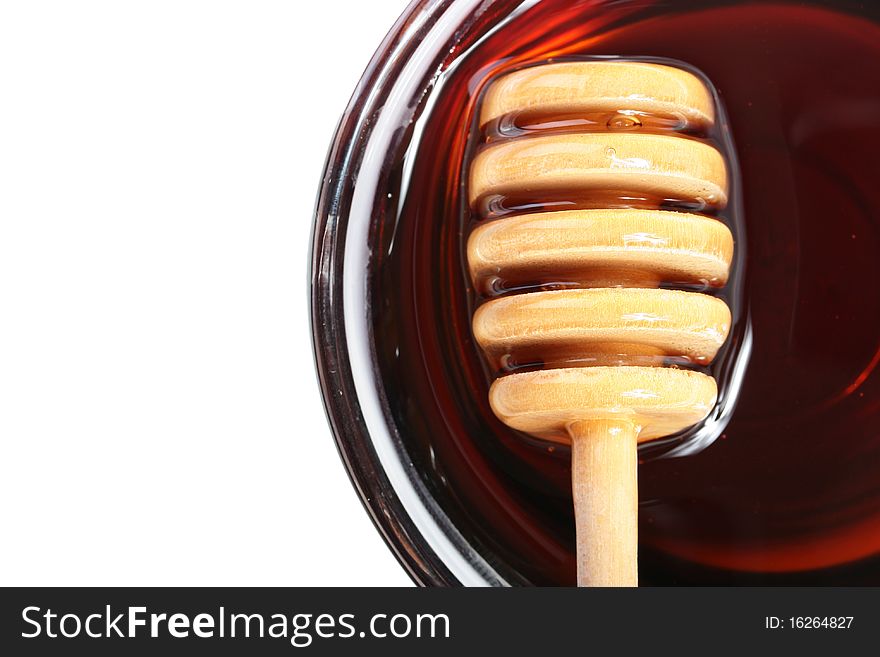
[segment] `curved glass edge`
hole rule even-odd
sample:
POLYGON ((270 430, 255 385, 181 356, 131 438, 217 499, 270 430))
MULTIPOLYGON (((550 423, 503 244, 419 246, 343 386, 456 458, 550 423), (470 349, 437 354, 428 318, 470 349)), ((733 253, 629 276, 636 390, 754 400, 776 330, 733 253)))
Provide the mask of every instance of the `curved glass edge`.
POLYGON ((369 258, 368 233, 376 187, 392 135, 414 110, 410 102, 393 102, 393 98, 409 101, 446 43, 474 11, 491 4, 491 0, 417 0, 410 5, 385 38, 364 73, 342 117, 329 151, 317 201, 311 242, 310 279, 310 320, 316 369, 327 416, 339 452, 354 487, 377 529, 414 582, 423 586, 487 585, 502 586, 508 584, 456 530, 413 469, 403 444, 388 416, 373 362, 365 284, 369 258))

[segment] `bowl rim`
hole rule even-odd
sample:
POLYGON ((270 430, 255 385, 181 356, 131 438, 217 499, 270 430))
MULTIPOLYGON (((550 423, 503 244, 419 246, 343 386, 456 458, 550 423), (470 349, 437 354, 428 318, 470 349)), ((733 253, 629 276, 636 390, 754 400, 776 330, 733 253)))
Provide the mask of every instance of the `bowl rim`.
MULTIPOLYGON (((492 3, 479 0, 413 0, 383 40, 363 74, 339 122, 326 159, 315 210, 310 247, 309 275, 310 321, 315 366, 328 422, 349 478, 375 527, 412 580, 420 586, 499 585, 508 584, 458 531, 415 472, 386 408, 364 398, 365 378, 374 377, 374 368, 362 367, 369 347, 368 300, 363 292, 369 262, 367 240, 352 239, 353 225, 366 232, 376 188, 365 191, 371 176, 377 181, 381 170, 368 151, 372 143, 391 136, 393 129, 411 122, 414 109, 410 102, 395 111, 410 112, 409 118, 388 118, 388 129, 382 129, 382 113, 400 81, 411 81, 430 70, 430 61, 440 55, 441 48, 419 56, 428 44, 447 43, 478 8, 492 3), (353 329, 354 324, 364 324, 363 336, 353 329), (376 422, 386 425, 376 432, 376 422), (369 209, 361 199, 368 196, 369 209), (353 289, 353 281, 362 285, 353 289), (363 341, 368 346, 352 344, 363 341)), ((381 387, 375 379, 369 385, 381 396, 381 387)))

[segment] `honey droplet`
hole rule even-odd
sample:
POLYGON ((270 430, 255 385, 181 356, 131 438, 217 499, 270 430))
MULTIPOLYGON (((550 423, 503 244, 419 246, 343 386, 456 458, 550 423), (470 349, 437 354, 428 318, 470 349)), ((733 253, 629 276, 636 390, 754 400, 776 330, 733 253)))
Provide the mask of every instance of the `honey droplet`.
POLYGON ((614 130, 624 130, 638 128, 642 126, 642 122, 638 118, 622 114, 617 114, 608 120, 607 125, 608 128, 614 130))

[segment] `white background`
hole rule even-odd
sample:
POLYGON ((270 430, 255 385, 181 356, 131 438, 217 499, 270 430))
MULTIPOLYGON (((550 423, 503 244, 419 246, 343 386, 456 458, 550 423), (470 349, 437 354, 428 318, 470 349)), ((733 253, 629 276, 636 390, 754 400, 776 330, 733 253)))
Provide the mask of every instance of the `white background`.
POLYGON ((307 314, 308 242, 323 162, 337 120, 373 52, 406 4, 405 0, 262 1, 34 2, 0 4, 0 494, 0 585, 407 585, 409 580, 375 531, 347 479, 327 426, 314 374, 307 314))

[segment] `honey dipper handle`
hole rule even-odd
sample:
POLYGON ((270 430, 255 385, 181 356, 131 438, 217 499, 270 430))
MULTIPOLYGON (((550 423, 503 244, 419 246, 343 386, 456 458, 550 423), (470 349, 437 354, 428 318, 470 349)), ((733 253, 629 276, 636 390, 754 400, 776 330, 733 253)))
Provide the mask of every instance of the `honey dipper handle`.
POLYGON ((633 587, 638 585, 637 550, 638 544, 637 437, 638 433, 635 425, 627 420, 592 420, 573 423, 569 428, 572 444, 572 479, 577 541, 577 570, 578 586, 600 586, 633 587))

